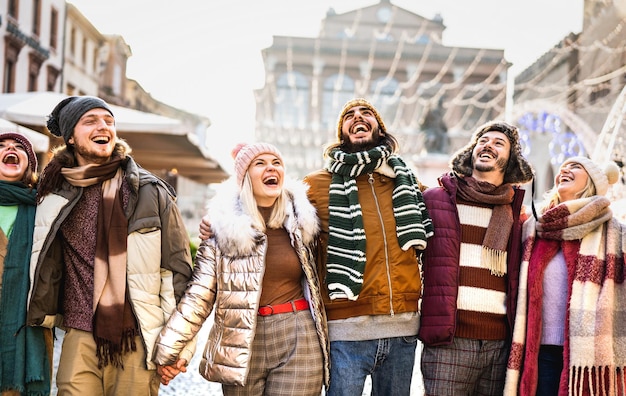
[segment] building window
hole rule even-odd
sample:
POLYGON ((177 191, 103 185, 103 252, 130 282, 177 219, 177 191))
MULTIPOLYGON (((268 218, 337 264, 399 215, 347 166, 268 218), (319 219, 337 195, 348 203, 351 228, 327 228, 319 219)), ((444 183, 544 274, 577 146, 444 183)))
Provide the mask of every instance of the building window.
POLYGON ((3 77, 3 93, 11 93, 15 92, 15 88, 16 68, 18 57, 21 47, 16 45, 13 45, 10 41, 6 41, 4 72, 3 77))
POLYGON ((15 67, 16 63, 14 61, 7 59, 5 63, 4 74, 4 88, 3 93, 10 93, 15 92, 15 67))
POLYGON ((50 33, 50 42, 49 44, 52 49, 56 49, 57 47, 58 33, 58 11, 53 7, 51 10, 50 33))
POLYGON ((87 66, 87 50, 88 42, 86 38, 83 38, 82 42, 81 57, 81 64, 85 69, 87 66))
POLYGON ((47 91, 51 92, 56 91, 55 87, 59 74, 59 70, 54 67, 55 66, 47 65, 47 72, 46 87, 47 91))
POLYGON ((304 129, 308 121, 308 117, 310 89, 308 80, 301 72, 291 72, 282 74, 277 80, 276 89, 276 100, 275 105, 274 120, 277 125, 284 128, 295 128, 304 129))
POLYGON ((122 68, 119 64, 116 64, 113 70, 112 82, 113 94, 116 96, 121 96, 122 92, 122 85, 124 76, 122 68))
POLYGON ((19 5, 19 0, 9 0, 8 5, 8 11, 7 9, 8 16, 16 20, 18 19, 19 5))
POLYGON ((372 82, 371 87, 372 102, 379 112, 383 120, 387 120, 391 124, 395 120, 400 94, 398 93, 399 85, 398 81, 394 78, 380 77, 372 82))
POLYGON ((100 71, 99 66, 99 49, 97 48, 96 47, 93 51, 92 72, 97 73, 101 72, 100 71))
POLYGON ((74 57, 75 56, 76 44, 76 29, 73 27, 72 26, 70 33, 70 46, 69 50, 70 54, 74 57))
POLYGON ((38 90, 38 82, 39 72, 42 65, 43 59, 39 57, 35 54, 31 53, 29 57, 28 80, 28 91, 33 92, 38 90))
POLYGON ((37 89, 37 74, 30 68, 29 67, 28 80, 28 92, 35 92, 37 89))
POLYGON ((40 36, 41 28, 41 0, 33 0, 33 4, 32 27, 32 32, 34 36, 38 37, 40 36))
POLYGON ((346 75, 334 74, 325 80, 324 83, 322 117, 322 125, 328 130, 335 130, 337 118, 345 103, 354 98, 355 94, 355 84, 353 79, 346 75))

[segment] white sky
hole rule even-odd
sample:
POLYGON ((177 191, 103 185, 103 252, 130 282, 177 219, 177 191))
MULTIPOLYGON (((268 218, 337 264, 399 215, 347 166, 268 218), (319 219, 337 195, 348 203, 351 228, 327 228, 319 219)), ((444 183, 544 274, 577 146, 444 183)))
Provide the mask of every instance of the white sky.
MULTIPOLYGON (((70 0, 102 34, 120 34, 131 48, 133 54, 128 63, 127 76, 138 81, 154 98, 170 105, 209 117, 213 124, 209 130, 219 144, 210 152, 217 157, 236 142, 252 139, 255 113, 253 90, 263 86, 264 72, 260 50, 272 45, 272 36, 290 36, 317 37, 322 20, 331 6, 339 14, 375 4, 377 0, 111 0, 104 2, 91 0, 70 0)), ((443 38, 445 45, 467 47, 505 49, 505 59, 514 64, 509 70, 511 79, 571 32, 577 33, 582 30, 583 0, 391 0, 393 4, 428 18, 441 14, 446 28, 443 38)))

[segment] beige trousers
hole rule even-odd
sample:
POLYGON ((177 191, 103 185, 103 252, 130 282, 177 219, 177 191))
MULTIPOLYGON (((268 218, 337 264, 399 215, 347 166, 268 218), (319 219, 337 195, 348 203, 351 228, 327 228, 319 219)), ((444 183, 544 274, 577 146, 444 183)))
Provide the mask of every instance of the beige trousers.
POLYGON ((56 380, 58 389, 58 396, 134 396, 138 395, 153 396, 158 395, 160 382, 155 370, 147 370, 145 364, 145 351, 141 337, 136 338, 137 351, 126 354, 123 359, 124 369, 108 365, 99 370, 96 354, 96 346, 92 333, 69 328, 64 337, 56 380))

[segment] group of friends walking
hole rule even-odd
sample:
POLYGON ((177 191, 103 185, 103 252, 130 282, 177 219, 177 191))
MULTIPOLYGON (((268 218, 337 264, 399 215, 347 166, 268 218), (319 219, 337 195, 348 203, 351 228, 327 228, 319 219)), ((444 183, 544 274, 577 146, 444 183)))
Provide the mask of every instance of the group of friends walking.
POLYGON ((91 96, 71 96, 58 103, 48 118, 48 131, 64 140, 39 176, 33 145, 20 133, 0 133, 0 350, 0 395, 50 395, 54 327, 65 330, 56 379, 59 395, 157 395, 160 388, 184 373, 195 351, 198 332, 211 313, 215 315, 198 370, 206 380, 221 383, 224 395, 361 395, 369 375, 374 395, 409 395, 419 340, 422 344, 420 366, 426 395, 625 395, 626 343, 625 225, 612 215, 607 191, 621 176, 615 162, 600 163, 583 156, 565 159, 542 203, 524 207, 525 185, 533 180, 533 169, 523 155, 517 127, 496 119, 476 128, 469 143, 450 157, 450 170, 439 177, 437 186, 424 186, 398 152, 399 141, 389 132, 376 108, 362 97, 347 102, 338 117, 336 140, 324 148, 325 166, 300 180, 289 178, 279 148, 264 142, 241 144, 233 149, 234 175, 219 186, 199 227, 202 241, 192 263, 189 242, 172 187, 133 161, 130 147, 116 134, 114 113, 105 101, 91 96))

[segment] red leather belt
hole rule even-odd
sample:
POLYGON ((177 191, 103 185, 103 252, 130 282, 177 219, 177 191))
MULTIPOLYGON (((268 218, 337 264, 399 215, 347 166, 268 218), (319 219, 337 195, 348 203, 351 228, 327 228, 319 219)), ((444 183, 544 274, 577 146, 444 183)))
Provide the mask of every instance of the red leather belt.
POLYGON ((303 298, 295 301, 290 301, 286 303, 275 305, 269 305, 263 306, 258 309, 258 316, 268 316, 276 314, 280 314, 284 313, 295 312, 303 310, 308 309, 309 305, 306 299, 303 298))

